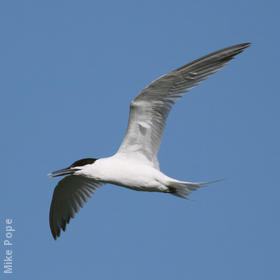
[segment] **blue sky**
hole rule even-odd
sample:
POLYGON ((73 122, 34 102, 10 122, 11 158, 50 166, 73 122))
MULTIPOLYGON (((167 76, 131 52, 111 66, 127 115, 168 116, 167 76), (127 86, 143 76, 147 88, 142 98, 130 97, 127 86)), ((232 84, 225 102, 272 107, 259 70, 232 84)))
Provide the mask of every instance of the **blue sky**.
POLYGON ((27 1, 1 1, 0 7, 1 145, 1 189, 0 218, 1 260, 4 256, 5 218, 13 218, 15 230, 13 240, 14 273, 4 279, 135 279, 279 279, 279 238, 280 234, 279 215, 279 137, 279 3, 275 1, 146 1, 27 1), (194 89, 176 104, 168 120, 159 156, 162 171, 172 177, 184 180, 202 181, 223 178, 227 179, 192 194, 197 203, 162 194, 136 192, 110 185, 101 188, 80 212, 57 241, 52 240, 48 223, 48 213, 52 195, 57 180, 46 177, 48 172, 66 167, 79 158, 109 156, 116 151, 125 133, 127 123, 129 103, 144 87, 157 77, 210 52, 235 44, 249 41, 254 44, 223 69, 194 89))

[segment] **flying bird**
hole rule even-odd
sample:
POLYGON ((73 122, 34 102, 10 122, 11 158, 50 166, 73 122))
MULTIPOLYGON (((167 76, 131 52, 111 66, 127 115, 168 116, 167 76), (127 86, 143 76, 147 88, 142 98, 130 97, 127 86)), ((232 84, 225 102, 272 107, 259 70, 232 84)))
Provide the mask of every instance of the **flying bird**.
POLYGON ((87 158, 76 161, 68 167, 48 174, 52 177, 65 176, 57 185, 54 191, 50 208, 49 221, 51 232, 54 239, 60 236, 61 230, 65 231, 67 224, 87 201, 94 191, 106 183, 114 184, 120 186, 139 191, 158 192, 167 193, 186 199, 190 193, 202 186, 212 182, 190 182, 177 180, 166 175, 160 171, 159 164, 157 157, 167 117, 175 101, 192 88, 227 64, 236 55, 242 52, 245 48, 249 47, 251 43, 243 43, 226 48, 210 54, 183 66, 157 79, 140 92, 138 96, 131 102, 129 118, 126 134, 116 154, 110 157, 96 159, 92 158, 87 158))

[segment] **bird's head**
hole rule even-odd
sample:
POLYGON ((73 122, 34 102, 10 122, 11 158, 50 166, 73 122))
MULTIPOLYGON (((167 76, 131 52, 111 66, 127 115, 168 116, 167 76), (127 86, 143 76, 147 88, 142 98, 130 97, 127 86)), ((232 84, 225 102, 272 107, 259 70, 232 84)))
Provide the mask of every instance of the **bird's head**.
POLYGON ((48 174, 51 177, 55 177, 67 175, 71 175, 78 171, 80 171, 85 166, 91 164, 92 164, 98 159, 90 158, 84 158, 86 159, 81 159, 76 161, 72 164, 69 167, 52 172, 48 174))

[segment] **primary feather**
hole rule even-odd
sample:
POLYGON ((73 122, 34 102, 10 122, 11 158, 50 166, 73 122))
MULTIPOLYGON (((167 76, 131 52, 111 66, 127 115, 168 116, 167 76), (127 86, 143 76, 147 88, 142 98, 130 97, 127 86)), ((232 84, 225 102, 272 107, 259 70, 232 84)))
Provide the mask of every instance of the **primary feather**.
POLYGON ((175 101, 188 91, 210 75, 214 73, 224 66, 236 55, 240 53, 251 44, 245 43, 223 49, 203 57, 181 67, 159 78, 146 87, 130 104, 130 112, 128 126, 126 135, 117 153, 132 154, 142 160, 147 160, 154 168, 159 168, 157 157, 161 142, 166 120, 171 109, 175 101))

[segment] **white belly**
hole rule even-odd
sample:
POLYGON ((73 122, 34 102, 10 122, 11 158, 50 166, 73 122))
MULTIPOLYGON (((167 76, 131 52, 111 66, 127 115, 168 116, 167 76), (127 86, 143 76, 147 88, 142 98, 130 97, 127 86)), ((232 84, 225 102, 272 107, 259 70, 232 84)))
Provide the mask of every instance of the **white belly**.
POLYGON ((167 185, 170 178, 165 175, 158 170, 150 166, 131 160, 125 160, 113 157, 98 160, 86 170, 84 170, 86 176, 102 182, 109 183, 117 185, 122 186, 136 190, 151 191, 167 191, 168 189, 167 185))

